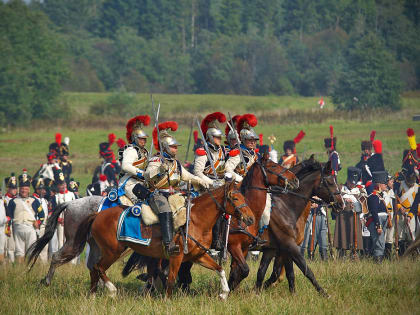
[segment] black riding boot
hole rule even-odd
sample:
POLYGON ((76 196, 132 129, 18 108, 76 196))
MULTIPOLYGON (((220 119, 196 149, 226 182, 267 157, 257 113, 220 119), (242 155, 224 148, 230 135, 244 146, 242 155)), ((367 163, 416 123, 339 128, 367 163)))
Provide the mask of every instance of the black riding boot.
POLYGON ((265 228, 259 230, 257 235, 252 244, 250 245, 249 250, 253 250, 253 251, 257 250, 261 250, 263 246, 267 244, 267 240, 264 240, 263 237, 264 231, 267 229, 265 228))
POLYGON ((173 243, 173 221, 172 212, 163 212, 158 215, 161 227, 162 238, 162 242, 164 247, 165 253, 168 256, 172 256, 176 255, 180 253, 179 246, 173 243))
POLYGON ((385 259, 390 260, 391 260, 392 254, 392 243, 385 243, 384 256, 385 259))
POLYGON ((221 251, 223 249, 223 245, 222 242, 223 238, 221 236, 222 225, 224 218, 221 216, 219 216, 212 230, 212 235, 213 235, 211 247, 217 251, 221 251))

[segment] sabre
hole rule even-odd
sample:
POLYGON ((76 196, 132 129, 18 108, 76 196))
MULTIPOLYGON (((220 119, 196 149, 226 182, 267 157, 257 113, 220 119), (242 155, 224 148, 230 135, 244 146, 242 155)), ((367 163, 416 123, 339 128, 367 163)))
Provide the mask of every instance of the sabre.
MULTIPOLYGON (((151 97, 152 107, 153 113, 155 117, 155 126, 157 129, 157 117, 155 112, 155 108, 154 103, 153 96, 151 93, 151 97)), ((150 146, 150 148, 148 158, 149 159, 151 158, 153 149, 153 141, 152 139, 150 146)))
POLYGON ((203 142, 207 157, 209 161, 211 167, 214 174, 215 178, 217 178, 217 175, 216 170, 214 166, 214 163, 210 154, 210 152, 206 141, 201 128, 198 118, 196 118, 197 126, 198 124, 198 129, 203 140, 203 142))
POLYGON ((226 233, 225 237, 225 241, 223 253, 223 259, 226 260, 227 258, 227 249, 229 234, 231 220, 231 216, 229 214, 228 219, 226 233))
POLYGON ((189 136, 188 144, 185 158, 184 163, 187 162, 188 158, 188 156, 190 148, 191 141, 193 130, 193 122, 192 120, 191 124, 189 136))
POLYGON ((184 246, 183 250, 184 254, 188 254, 188 236, 189 226, 191 207, 191 180, 189 180, 188 183, 187 187, 188 191, 187 205, 186 214, 186 222, 185 233, 184 246))
POLYGON ((240 155, 241 162, 244 168, 245 168, 247 164, 246 164, 241 148, 240 144, 241 144, 240 140, 237 133, 233 128, 233 122, 232 118, 230 114, 230 112, 228 112, 229 120, 231 121, 231 125, 228 121, 227 123, 230 129, 233 133, 235 136, 237 142, 240 155))

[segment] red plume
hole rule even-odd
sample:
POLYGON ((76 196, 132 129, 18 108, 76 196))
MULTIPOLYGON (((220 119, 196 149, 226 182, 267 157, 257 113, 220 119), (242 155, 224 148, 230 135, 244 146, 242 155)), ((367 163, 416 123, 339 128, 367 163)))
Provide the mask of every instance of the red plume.
MULTIPOLYGON (((232 128, 235 128, 235 124, 236 125, 238 121, 241 116, 242 115, 236 115, 232 117, 232 121, 229 121, 229 122, 231 125, 233 121, 233 125, 232 128)), ((230 131, 230 129, 228 125, 226 125, 225 132, 226 138, 227 136, 230 131)))
POLYGON ((126 138, 128 142, 131 142, 131 132, 132 134, 134 124, 138 122, 142 123, 144 126, 148 126, 150 123, 150 116, 146 115, 139 115, 141 116, 137 116, 129 120, 126 125, 127 132, 126 133, 126 138))
POLYGON ((126 144, 126 142, 121 138, 119 138, 116 143, 118 144, 116 145, 120 148, 123 148, 126 144))
POLYGON ((263 144, 263 135, 261 132, 259 135, 260 146, 264 145, 263 144))
POLYGON ((304 137, 306 135, 304 131, 302 130, 301 130, 298 135, 293 139, 295 140, 293 140, 295 144, 299 143, 304 137))
POLYGON ((223 113, 219 112, 214 112, 214 113, 207 115, 203 120, 201 124, 201 129, 203 133, 204 137, 205 136, 208 129, 208 124, 213 121, 217 119, 220 123, 224 123, 226 121, 226 117, 223 113))
MULTIPOLYGON (((159 131, 167 129, 171 129, 172 131, 176 131, 178 127, 178 124, 174 121, 169 121, 161 123, 158 125, 159 131)), ((157 128, 155 127, 153 130, 153 142, 154 146, 157 151, 160 151, 158 140, 157 128)))
POLYGON ((329 128, 330 128, 331 145, 331 149, 335 148, 334 147, 334 141, 333 137, 334 137, 333 127, 331 124, 329 128))
POLYGON ((62 140, 62 134, 60 133, 56 133, 55 136, 56 143, 60 145, 62 140))
POLYGON ((108 133, 108 141, 111 146, 115 141, 117 137, 116 136, 114 133, 110 133, 109 135, 108 133))
POLYGON ((382 142, 379 140, 374 140, 372 144, 374 148, 375 153, 382 154, 382 142))
POLYGON ((373 142, 375 140, 376 132, 375 130, 372 130, 370 134, 370 141, 373 142))
POLYGON ((193 133, 194 139, 194 143, 197 143, 198 137, 198 131, 196 130, 195 129, 193 133))
POLYGON ((410 137, 414 136, 414 130, 412 128, 408 128, 406 132, 407 132, 407 136, 410 137))
POLYGON ((107 180, 107 176, 103 174, 102 173, 99 177, 99 180, 102 181, 106 181, 107 180))
POLYGON ((255 115, 251 114, 245 114, 240 117, 237 124, 237 130, 239 134, 240 132, 243 128, 244 123, 247 122, 251 127, 255 127, 257 124, 257 119, 255 115))

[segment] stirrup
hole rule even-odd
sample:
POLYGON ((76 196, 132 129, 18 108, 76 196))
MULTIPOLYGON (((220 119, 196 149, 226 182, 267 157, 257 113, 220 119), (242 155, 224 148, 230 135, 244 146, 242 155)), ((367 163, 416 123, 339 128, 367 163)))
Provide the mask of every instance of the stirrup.
POLYGON ((163 244, 165 254, 167 257, 179 255, 180 253, 180 249, 178 245, 172 242, 168 244, 163 244))
POLYGON ((263 239, 261 239, 259 235, 257 235, 254 240, 252 244, 249 246, 249 250, 257 250, 262 248, 260 247, 262 247, 268 243, 268 241, 263 239))

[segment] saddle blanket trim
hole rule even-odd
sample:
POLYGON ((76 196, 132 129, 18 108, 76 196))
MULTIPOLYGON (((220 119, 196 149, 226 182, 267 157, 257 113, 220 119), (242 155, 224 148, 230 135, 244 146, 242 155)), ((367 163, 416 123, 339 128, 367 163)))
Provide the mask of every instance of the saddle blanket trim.
POLYGON ((141 225, 140 223, 141 217, 135 216, 131 213, 131 206, 122 212, 118 220, 117 233, 117 240, 122 241, 127 241, 138 244, 147 246, 150 245, 151 238, 147 239, 143 239, 141 236, 141 225), (134 220, 133 225, 131 227, 132 229, 135 224, 135 228, 138 231, 134 231, 138 236, 135 236, 129 232, 133 232, 133 230, 130 231, 130 227, 127 224, 129 223, 124 223, 128 216, 133 216, 127 219, 130 220, 134 220))

